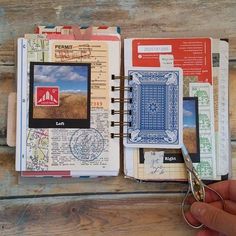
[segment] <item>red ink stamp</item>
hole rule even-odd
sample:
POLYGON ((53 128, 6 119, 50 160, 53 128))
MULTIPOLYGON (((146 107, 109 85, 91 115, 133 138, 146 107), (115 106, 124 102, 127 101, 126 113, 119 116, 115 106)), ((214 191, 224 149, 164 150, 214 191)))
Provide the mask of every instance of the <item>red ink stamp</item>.
POLYGON ((35 96, 35 106, 59 106, 59 87, 57 86, 38 86, 34 88, 36 89, 35 96))

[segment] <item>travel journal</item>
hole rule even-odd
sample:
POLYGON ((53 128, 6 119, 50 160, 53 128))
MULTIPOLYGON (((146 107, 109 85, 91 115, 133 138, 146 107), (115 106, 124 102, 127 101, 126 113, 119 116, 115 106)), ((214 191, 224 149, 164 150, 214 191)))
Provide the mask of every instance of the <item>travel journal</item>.
POLYGON ((129 38, 124 40, 124 75, 120 75, 121 55, 121 39, 118 27, 108 27, 50 26, 38 26, 34 34, 27 34, 17 42, 17 105, 16 170, 21 172, 22 176, 117 176, 120 168, 120 159, 124 157, 124 172, 127 177, 143 180, 162 180, 181 181, 186 180, 186 172, 181 150, 183 144, 187 147, 194 166, 203 180, 220 180, 230 177, 230 151, 228 113, 228 42, 220 39, 202 38, 129 38))

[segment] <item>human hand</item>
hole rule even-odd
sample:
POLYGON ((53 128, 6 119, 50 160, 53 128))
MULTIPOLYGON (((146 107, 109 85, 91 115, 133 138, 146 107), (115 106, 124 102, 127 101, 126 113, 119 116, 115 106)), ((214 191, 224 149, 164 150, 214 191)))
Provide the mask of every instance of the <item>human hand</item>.
POLYGON ((222 234, 229 236, 236 236, 236 180, 227 180, 229 181, 224 181, 213 184, 208 186, 215 190, 221 195, 225 202, 223 207, 222 202, 217 195, 213 192, 206 189, 206 202, 195 202, 191 205, 190 212, 186 217, 192 224, 197 225, 201 222, 206 228, 200 230, 197 234, 197 236, 206 236, 223 235, 222 234))

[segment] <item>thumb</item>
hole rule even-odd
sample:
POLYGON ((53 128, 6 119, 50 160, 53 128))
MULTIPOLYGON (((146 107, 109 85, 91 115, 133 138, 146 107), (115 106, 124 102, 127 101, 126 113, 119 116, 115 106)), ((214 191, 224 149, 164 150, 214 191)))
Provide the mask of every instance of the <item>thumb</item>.
POLYGON ((225 234, 228 235, 236 235, 236 216, 224 211, 209 204, 201 202, 196 202, 191 205, 191 206, 190 210, 193 216, 199 221, 209 228, 225 234))

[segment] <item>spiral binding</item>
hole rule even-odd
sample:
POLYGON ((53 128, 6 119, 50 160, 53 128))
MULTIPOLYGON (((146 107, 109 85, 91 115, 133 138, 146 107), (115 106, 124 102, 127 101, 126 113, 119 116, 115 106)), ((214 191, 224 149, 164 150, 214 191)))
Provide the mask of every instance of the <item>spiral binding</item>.
POLYGON ((125 99, 119 98, 111 98, 111 103, 132 103, 132 99, 128 99, 124 98, 125 99))
POLYGON ((117 91, 127 91, 132 92, 132 87, 126 87, 122 88, 119 86, 111 86, 111 91, 114 91, 112 92, 117 91))
MULTIPOLYGON (((132 92, 132 87, 128 87, 114 86, 112 84, 111 89, 111 91, 114 92, 122 92, 126 91, 128 92, 132 92)), ((121 104, 128 103, 132 103, 132 99, 128 98, 118 98, 112 97, 111 99, 111 103, 117 103, 121 104)), ((111 116, 120 115, 118 116, 126 114, 131 115, 133 111, 129 110, 119 110, 111 109, 111 116)), ((111 121, 110 127, 130 126, 129 127, 131 126, 131 122, 115 121, 111 121)), ((118 81, 125 80, 132 80, 132 76, 118 76, 112 75, 111 78, 113 80, 120 80, 118 81)), ((130 137, 130 134, 126 134, 122 133, 118 132, 120 133, 112 133, 110 134, 112 139, 115 138, 119 138, 130 137)))
POLYGON ((124 115, 125 114, 132 115, 132 111, 131 110, 127 110, 123 111, 117 110, 112 109, 111 111, 111 115, 115 115, 119 114, 124 115))
POLYGON ((122 133, 124 134, 118 133, 111 133, 111 138, 115 138, 126 137, 131 138, 131 134, 129 133, 130 134, 126 134, 122 133))
POLYGON ((114 127, 115 126, 126 125, 130 127, 131 126, 131 122, 119 122, 111 121, 111 126, 114 127))
POLYGON ((117 76, 113 74, 111 78, 113 80, 120 80, 122 79, 125 80, 123 79, 128 80, 132 80, 133 79, 131 75, 129 76, 117 76))

